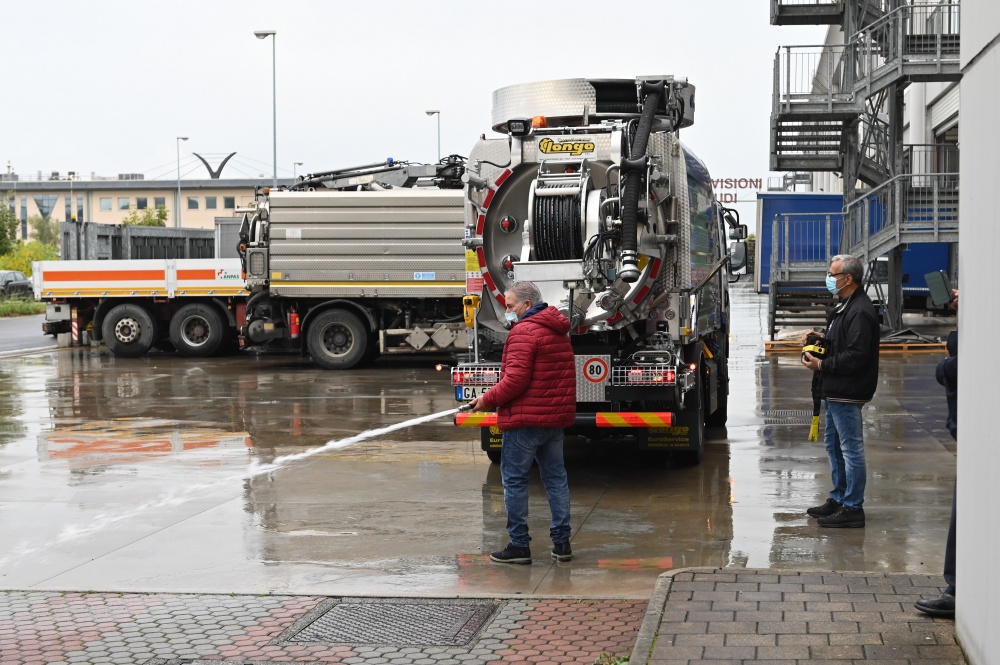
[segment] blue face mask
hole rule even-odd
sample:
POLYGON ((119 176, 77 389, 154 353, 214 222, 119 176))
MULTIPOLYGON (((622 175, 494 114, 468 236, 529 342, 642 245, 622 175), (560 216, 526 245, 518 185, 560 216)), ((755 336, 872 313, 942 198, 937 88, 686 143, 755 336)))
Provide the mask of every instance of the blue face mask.
POLYGON ((837 284, 838 278, 827 276, 826 279, 826 287, 828 291, 834 295, 838 294, 842 287, 838 289, 837 284))
POLYGON ((518 315, 514 312, 505 312, 505 317, 508 323, 512 325, 518 321, 518 315))

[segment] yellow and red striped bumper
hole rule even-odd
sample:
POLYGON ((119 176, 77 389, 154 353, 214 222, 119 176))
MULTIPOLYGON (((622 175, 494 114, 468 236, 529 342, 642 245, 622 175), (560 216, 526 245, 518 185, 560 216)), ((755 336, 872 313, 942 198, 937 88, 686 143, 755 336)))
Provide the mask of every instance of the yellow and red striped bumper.
POLYGON ((480 412, 474 413, 460 412, 455 415, 455 425, 461 427, 487 427, 497 425, 497 413, 484 413, 480 412))
MULTIPOLYGON (((675 421, 675 415, 670 412, 600 412, 596 413, 577 413, 574 426, 586 426, 602 428, 643 428, 672 427, 675 421)), ((497 425, 497 413, 476 413, 460 412, 455 415, 455 425, 461 427, 488 427, 497 425)))

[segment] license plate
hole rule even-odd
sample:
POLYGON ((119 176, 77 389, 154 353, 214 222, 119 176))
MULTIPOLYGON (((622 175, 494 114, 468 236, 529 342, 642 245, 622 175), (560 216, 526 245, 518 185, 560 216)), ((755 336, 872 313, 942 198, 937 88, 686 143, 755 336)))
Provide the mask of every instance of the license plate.
POLYGON ((473 400, 482 395, 490 386, 456 386, 456 400, 466 402, 473 400))

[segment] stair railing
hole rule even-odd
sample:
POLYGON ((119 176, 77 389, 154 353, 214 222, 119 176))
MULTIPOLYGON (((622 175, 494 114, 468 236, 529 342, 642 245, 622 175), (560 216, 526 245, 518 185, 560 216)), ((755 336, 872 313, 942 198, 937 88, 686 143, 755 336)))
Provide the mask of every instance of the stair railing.
POLYGON ((958 191, 959 177, 957 173, 908 173, 894 177, 878 187, 848 203, 845 207, 843 230, 840 245, 849 253, 859 257, 866 263, 896 246, 909 242, 956 242, 959 228, 958 191))
POLYGON ((780 213, 775 215, 772 225, 770 282, 815 281, 826 270, 829 259, 839 252, 843 215, 839 213, 780 213))
POLYGON ((854 102, 853 90, 844 78, 845 72, 843 65, 845 51, 850 45, 809 45, 805 46, 781 46, 775 56, 773 107, 774 114, 791 112, 796 104, 807 103, 824 103, 832 110, 835 103, 854 102))
POLYGON ((933 72, 940 74, 946 66, 954 67, 959 63, 960 3, 956 0, 934 4, 902 5, 862 29, 850 40, 858 47, 850 53, 853 57, 854 91, 864 91, 866 96, 907 75, 905 67, 920 64, 929 66, 933 72))

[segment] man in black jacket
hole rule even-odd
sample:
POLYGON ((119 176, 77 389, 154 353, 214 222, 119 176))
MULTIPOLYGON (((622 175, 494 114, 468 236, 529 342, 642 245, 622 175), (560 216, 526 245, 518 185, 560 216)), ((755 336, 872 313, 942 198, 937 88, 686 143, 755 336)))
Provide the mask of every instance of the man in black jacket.
MULTIPOLYGON (((955 491, 945 551, 943 576, 948 586, 937 598, 922 598, 916 601, 915 606, 920 611, 932 616, 953 618, 955 613, 956 575, 956 517, 957 481, 955 491)), ((948 408, 946 426, 953 438, 957 440, 957 404, 958 332, 953 330, 949 335, 946 346, 949 356, 939 362, 936 368, 936 380, 944 386, 948 408)), ((953 289, 951 307, 957 311, 959 292, 953 289)))
POLYGON ((817 519, 821 527, 856 528, 865 526, 865 516, 862 508, 867 475, 863 437, 862 406, 872 399, 877 385, 880 333, 878 318, 874 306, 862 287, 863 266, 860 260, 850 255, 839 255, 832 258, 826 281, 827 289, 841 300, 828 314, 826 358, 819 359, 807 352, 803 354, 802 364, 813 371, 822 373, 822 389, 826 409, 825 446, 831 463, 833 487, 826 502, 808 509, 806 514, 817 519))

